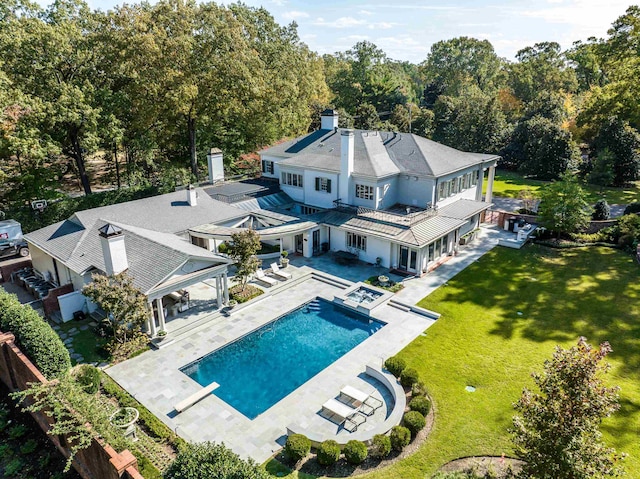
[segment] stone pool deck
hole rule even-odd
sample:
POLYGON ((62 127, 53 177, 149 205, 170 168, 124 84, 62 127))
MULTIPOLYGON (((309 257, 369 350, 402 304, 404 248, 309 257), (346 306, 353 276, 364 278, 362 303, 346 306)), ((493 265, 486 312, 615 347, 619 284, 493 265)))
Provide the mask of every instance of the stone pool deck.
MULTIPOLYGON (((213 394, 178 415, 173 406, 201 389, 200 385, 181 372, 179 368, 239 338, 316 297, 332 300, 335 293, 343 291, 344 287, 318 280, 311 273, 311 268, 295 268, 294 280, 289 288, 279 288, 268 297, 234 313, 229 317, 213 315, 211 320, 200 324, 188 335, 158 350, 149 351, 137 357, 106 369, 108 374, 180 436, 192 442, 210 441, 223 442, 241 456, 263 462, 283 446, 287 425, 294 423, 320 430, 325 433, 343 436, 350 433, 319 415, 322 404, 331 398, 337 397, 341 388, 350 385, 373 393, 377 397, 389 401, 388 393, 380 384, 363 375, 366 364, 381 366, 384 359, 395 354, 433 324, 434 320, 384 304, 374 309, 371 316, 388 324, 252 421, 213 394)), ((385 406, 360 427, 361 432, 385 419, 387 412, 385 406)))

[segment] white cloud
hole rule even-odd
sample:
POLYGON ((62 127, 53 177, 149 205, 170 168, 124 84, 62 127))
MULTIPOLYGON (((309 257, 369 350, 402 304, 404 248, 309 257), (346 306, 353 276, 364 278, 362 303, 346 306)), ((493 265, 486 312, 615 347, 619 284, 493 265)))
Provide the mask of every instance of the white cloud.
POLYGON ((374 29, 379 30, 377 29, 383 30, 393 28, 393 27, 398 25, 397 23, 389 22, 379 22, 377 23, 370 23, 368 26, 369 29, 374 29))
POLYGON ((340 37, 340 41, 341 40, 352 42, 357 42, 370 39, 368 35, 359 35, 355 34, 353 35, 349 35, 344 37, 340 37))
POLYGON ((423 61, 426 57, 429 51, 430 45, 418 40, 415 35, 405 34, 392 36, 380 37, 372 41, 386 53, 388 57, 394 59, 408 60, 417 63, 423 61))
POLYGON ((373 12, 368 10, 359 10, 358 14, 362 15, 366 15, 368 16, 373 15, 373 12))
POLYGON ((341 17, 335 20, 331 21, 325 21, 321 16, 313 23, 318 26, 324 26, 334 28, 350 28, 366 24, 367 22, 364 20, 359 20, 355 18, 351 17, 341 17))
POLYGON ((304 18, 308 18, 309 16, 310 15, 306 12, 300 11, 287 11, 282 15, 284 19, 290 20, 294 20, 304 18))

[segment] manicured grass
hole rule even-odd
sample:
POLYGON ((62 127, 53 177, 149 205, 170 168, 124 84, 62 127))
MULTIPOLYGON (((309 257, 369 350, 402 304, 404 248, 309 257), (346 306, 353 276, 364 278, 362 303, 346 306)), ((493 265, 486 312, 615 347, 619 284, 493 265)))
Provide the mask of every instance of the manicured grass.
POLYGON ((610 384, 621 386, 620 398, 621 410, 603 423, 604 437, 608 444, 629 455, 625 462, 627 477, 640 477, 640 442, 637 437, 640 420, 640 287, 638 280, 638 266, 632 258, 616 250, 601 248, 556 250, 534 245, 520 251, 497 247, 418 304, 443 315, 424 337, 419 337, 400 353, 410 366, 418 369, 432 396, 436 413, 434 428, 427 440, 414 455, 383 470, 362 476, 368 479, 417 478, 429 477, 442 465, 456 458, 474 455, 513 454, 508 432, 514 412, 512 405, 520 396, 523 386, 532 386, 530 372, 540 371, 556 345, 571 347, 582 334, 594 345, 606 340, 612 344, 613 352, 608 359, 613 367, 607 378, 610 384), (478 388, 472 393, 464 391, 467 384, 478 388))
MULTIPOLYGON (((499 197, 506 197, 517 198, 520 191, 526 187, 530 188, 533 191, 537 191, 540 187, 548 182, 526 178, 514 172, 503 170, 497 170, 495 177, 493 191, 493 195, 499 197)), ((604 188, 594 185, 583 185, 589 195, 588 201, 594 203, 603 196, 609 204, 626 204, 640 200, 640 188, 637 182, 634 186, 627 188, 616 188, 610 187, 604 188)), ((486 193, 486 182, 483 189, 486 193)))

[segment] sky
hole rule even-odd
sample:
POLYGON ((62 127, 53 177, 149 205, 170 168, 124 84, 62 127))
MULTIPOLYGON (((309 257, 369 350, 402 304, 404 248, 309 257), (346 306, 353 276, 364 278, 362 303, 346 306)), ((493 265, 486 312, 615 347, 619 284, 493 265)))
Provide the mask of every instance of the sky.
MULTIPOLYGON (((542 41, 556 41, 565 49, 570 47, 575 40, 585 40, 592 36, 603 38, 614 20, 623 14, 630 4, 628 0, 461 0, 454 1, 420 0, 315 0, 311 1, 293 0, 244 0, 245 5, 264 6, 280 24, 297 23, 299 36, 311 49, 321 54, 347 50, 360 41, 366 40, 374 43, 392 59, 419 63, 425 60, 432 44, 438 41, 463 36, 489 40, 499 56, 513 61, 518 50, 542 41)), ((109 10, 124 0, 87 0, 93 9, 109 10)), ((38 0, 45 7, 50 0, 38 0)))

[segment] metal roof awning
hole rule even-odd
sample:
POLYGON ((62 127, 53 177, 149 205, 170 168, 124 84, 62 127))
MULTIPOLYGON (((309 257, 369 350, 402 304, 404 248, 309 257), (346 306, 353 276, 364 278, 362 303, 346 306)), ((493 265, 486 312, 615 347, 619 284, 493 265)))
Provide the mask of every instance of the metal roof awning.
MULTIPOLYGON (((285 236, 300 234, 318 226, 317 223, 310 221, 301 221, 303 222, 290 223, 254 230, 259 235, 262 240, 272 240, 279 239, 285 236)), ((192 236, 220 240, 230 240, 232 235, 244 231, 249 228, 237 228, 227 227, 210 224, 190 229, 189 232, 192 236)))

